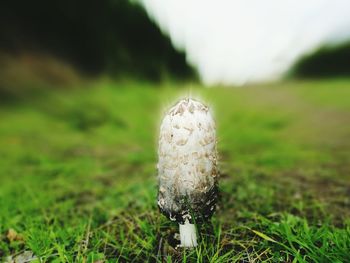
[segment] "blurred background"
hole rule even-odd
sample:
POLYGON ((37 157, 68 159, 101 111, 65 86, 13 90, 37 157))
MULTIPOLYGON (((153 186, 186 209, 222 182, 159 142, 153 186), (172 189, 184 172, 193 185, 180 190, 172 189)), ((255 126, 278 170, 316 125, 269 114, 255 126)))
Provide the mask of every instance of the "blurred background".
MULTIPOLYGON (((217 247, 204 246, 200 255, 187 250, 189 261, 201 257, 205 263, 208 258, 231 262, 278 261, 349 262, 350 190, 350 7, 346 0, 326 1, 255 1, 107 0, 43 1, 1 0, 0 8, 0 261, 6 258, 10 263, 21 257, 28 261, 40 258, 44 262, 116 262, 140 262, 161 260, 159 249, 170 233, 178 229, 158 212, 156 203, 157 189, 156 170, 158 128, 164 111, 181 97, 190 96, 201 99, 212 108, 217 123, 221 178, 220 184, 221 198, 209 237, 214 236, 217 247)), ((183 256, 174 250, 168 255, 176 261, 183 256)))
POLYGON ((1 16, 0 34, 1 66, 0 87, 2 98, 13 95, 17 96, 31 88, 38 88, 46 83, 52 86, 69 85, 85 78, 97 78, 103 75, 116 79, 137 79, 153 81, 159 81, 170 77, 182 79, 194 77, 193 71, 186 63, 184 54, 174 49, 169 40, 149 18, 143 9, 139 4, 127 0, 89 1, 56 1, 50 2, 37 0, 32 2, 18 1, 2 1, 0 8, 1 16))
MULTIPOLYGON (((299 27, 285 26, 284 30, 291 33, 279 33, 288 40, 292 34, 297 39, 274 47, 275 38, 268 23, 258 46, 263 46, 261 50, 249 47, 235 46, 235 43, 243 42, 247 45, 252 39, 235 31, 235 27, 242 27, 234 19, 231 24, 223 21, 213 22, 215 16, 204 13, 198 13, 198 17, 203 17, 203 26, 195 27, 199 24, 191 21, 188 17, 195 13, 191 4, 178 3, 160 4, 154 1, 106 0, 98 2, 92 1, 54 1, 50 2, 38 0, 32 2, 18 1, 1 1, 0 46, 0 61, 1 65, 0 86, 1 97, 18 96, 31 88, 35 89, 47 82, 51 86, 68 85, 79 80, 104 76, 113 79, 136 79, 159 82, 166 79, 187 80, 198 80, 198 69, 202 80, 206 80, 205 74, 214 75, 212 83, 241 84, 259 77, 276 79, 283 66, 284 76, 299 78, 349 77, 350 44, 345 40, 349 30, 343 30, 341 35, 335 35, 334 39, 330 39, 328 32, 336 32, 349 25, 344 22, 336 24, 336 10, 344 9, 342 5, 332 5, 334 10, 316 10, 320 13, 314 23, 318 23, 319 31, 324 31, 327 38, 313 37, 307 32, 299 32, 301 28, 309 27, 306 23, 299 27), (287 69, 282 65, 275 64, 273 71, 276 76, 270 76, 258 67, 269 67, 270 60, 282 59, 284 54, 296 53, 293 46, 301 46, 310 38, 314 39, 311 46, 300 52, 287 69), (271 59, 256 58, 257 54, 269 53, 268 43, 271 48, 277 50, 282 49, 282 54, 276 52, 271 59), (332 14, 329 22, 322 22, 323 12, 328 12, 332 14), (242 76, 251 75, 242 82, 235 76, 236 72, 242 76), (222 30, 225 24, 231 29, 232 33, 222 30), (211 53, 218 59, 202 57, 211 53), (250 69, 258 68, 249 73, 245 68, 247 63, 250 69), (147 14, 141 3, 147 7, 152 19, 147 14), (332 28, 322 26, 327 23, 334 24, 332 28), (289 52, 283 45, 292 45, 289 52), (242 53, 246 54, 244 61, 240 61, 242 53), (227 76, 221 72, 228 72, 232 77, 227 76), (183 21, 180 27, 175 21, 183 21), (223 53, 214 53, 219 48, 223 53), (216 36, 211 28, 219 32, 216 36), (218 38, 219 44, 213 41, 218 38), (224 45, 227 41, 231 46, 224 45), (209 22, 214 27, 208 27, 209 22)), ((294 14, 304 20, 305 14, 296 10, 294 14)), ((251 31, 247 24, 246 30, 250 34, 259 36, 259 32, 251 31)), ((224 2, 217 5, 218 12, 228 4, 224 2)), ((262 14, 274 3, 267 3, 265 8, 261 8, 262 14)), ((258 9, 259 5, 250 4, 251 10, 258 9)), ((232 5, 232 12, 238 8, 232 5)), ((274 6, 285 12, 281 6, 274 6)), ((241 10, 248 9, 242 4, 241 10)), ((284 24, 294 24, 288 20, 284 24)))

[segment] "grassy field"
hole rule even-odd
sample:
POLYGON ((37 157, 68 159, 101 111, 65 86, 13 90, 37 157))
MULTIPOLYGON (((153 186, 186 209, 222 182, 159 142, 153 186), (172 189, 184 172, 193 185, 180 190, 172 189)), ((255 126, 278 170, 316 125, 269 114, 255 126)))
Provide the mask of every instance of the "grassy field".
POLYGON ((325 81, 295 81, 228 89, 217 87, 207 89, 197 85, 171 83, 158 85, 123 82, 119 83, 101 82, 85 88, 65 90, 53 90, 36 94, 29 98, 1 104, 0 112, 0 261, 25 259, 34 262, 165 262, 204 262, 350 262, 350 80, 329 80, 325 81), (163 111, 179 98, 190 94, 202 99, 212 106, 217 121, 220 164, 220 198, 217 211, 209 224, 200 226, 201 245, 195 250, 173 250, 172 237, 178 227, 159 213, 156 203, 157 187, 156 173, 158 128, 163 111))

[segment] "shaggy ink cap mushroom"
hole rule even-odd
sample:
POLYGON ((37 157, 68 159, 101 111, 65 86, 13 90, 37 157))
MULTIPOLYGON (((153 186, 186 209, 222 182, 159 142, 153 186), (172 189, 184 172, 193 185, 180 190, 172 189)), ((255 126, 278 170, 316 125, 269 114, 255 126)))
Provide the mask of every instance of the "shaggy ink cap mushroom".
POLYGON ((158 205, 162 213, 171 220, 179 223, 181 231, 181 225, 188 223, 192 224, 202 222, 208 220, 214 212, 217 198, 217 161, 215 124, 208 107, 200 102, 189 98, 180 101, 167 112, 161 124, 160 131, 158 155, 159 153, 158 172, 159 187, 158 198, 158 205))

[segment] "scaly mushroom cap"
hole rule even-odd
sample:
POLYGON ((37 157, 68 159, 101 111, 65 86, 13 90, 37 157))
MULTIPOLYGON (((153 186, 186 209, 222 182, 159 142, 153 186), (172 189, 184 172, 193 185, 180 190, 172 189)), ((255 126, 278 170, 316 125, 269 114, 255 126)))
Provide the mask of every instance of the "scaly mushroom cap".
POLYGON ((162 213, 172 220, 183 224, 187 218, 191 223, 198 222, 209 219, 215 210, 215 205, 217 197, 217 164, 216 141, 215 124, 207 106, 193 99, 185 99, 180 101, 173 107, 169 111, 165 116, 162 122, 160 129, 159 147, 158 151, 159 157, 158 168, 159 182, 158 205, 162 213))

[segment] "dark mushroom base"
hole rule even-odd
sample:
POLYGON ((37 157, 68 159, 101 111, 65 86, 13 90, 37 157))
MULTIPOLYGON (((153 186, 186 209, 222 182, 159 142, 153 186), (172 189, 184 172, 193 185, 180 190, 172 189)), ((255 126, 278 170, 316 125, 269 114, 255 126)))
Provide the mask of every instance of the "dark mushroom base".
MULTIPOLYGON (((211 189, 206 192, 202 192, 184 196, 174 196, 172 203, 175 205, 166 204, 166 203, 162 206, 159 204, 162 202, 158 202, 158 206, 162 214, 163 214, 172 221, 176 221, 180 224, 184 224, 187 219, 191 224, 197 223, 196 224, 205 222, 209 220, 215 211, 216 207, 216 203, 218 195, 218 188, 215 184, 211 189), (177 206, 176 210, 172 209, 177 206)), ((160 192, 158 194, 158 201, 164 198, 160 192)))

